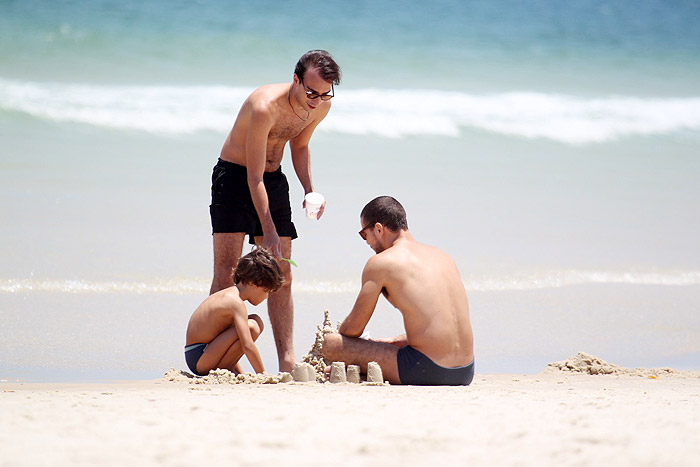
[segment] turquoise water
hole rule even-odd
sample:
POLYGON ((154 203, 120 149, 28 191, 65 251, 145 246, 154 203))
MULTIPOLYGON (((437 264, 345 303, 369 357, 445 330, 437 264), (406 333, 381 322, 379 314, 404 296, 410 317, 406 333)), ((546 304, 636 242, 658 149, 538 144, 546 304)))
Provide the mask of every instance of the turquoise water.
POLYGON ((697 1, 679 1, 670 5, 661 1, 621 2, 589 1, 562 2, 548 1, 322 2, 219 2, 211 1, 91 2, 7 1, 2 4, 3 75, 44 80, 161 83, 208 83, 256 86, 276 75, 287 81, 289 64, 308 48, 325 48, 335 53, 350 77, 347 86, 409 87, 470 90, 554 89, 596 93, 643 91, 670 95, 691 95, 697 92, 698 53, 700 8, 697 1))
MULTIPOLYGON (((211 241, 208 214, 210 171, 242 100, 259 84, 290 81, 297 57, 313 47, 331 50, 344 71, 330 114, 317 130, 311 144, 314 183, 330 202, 322 222, 309 222, 300 214, 302 192, 286 159, 299 238, 294 244, 296 321, 295 340, 298 357, 307 350, 324 308, 341 320, 352 305, 362 267, 371 252, 357 236, 359 210, 373 196, 391 193, 405 204, 414 236, 448 251, 456 259, 471 298, 480 372, 536 371, 581 349, 629 366, 673 365, 699 369, 700 223, 700 2, 386 2, 94 2, 0 1, 0 289, 0 340, 4 346, 0 378, 51 379, 157 377, 170 366, 184 367, 180 350, 188 315, 206 295, 211 271, 211 241)), ((401 331, 398 313, 382 302, 370 325, 373 336, 401 331)), ((260 348, 269 371, 276 369, 272 340, 264 333, 260 348)))

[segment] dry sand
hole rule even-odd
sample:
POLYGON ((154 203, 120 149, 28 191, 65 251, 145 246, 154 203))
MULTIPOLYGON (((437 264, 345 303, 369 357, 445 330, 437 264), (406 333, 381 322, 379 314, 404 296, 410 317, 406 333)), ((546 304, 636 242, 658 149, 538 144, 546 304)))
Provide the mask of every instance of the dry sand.
POLYGON ((69 465, 345 465, 548 465, 695 466, 700 458, 700 373, 640 369, 591 375, 591 367, 610 365, 592 356, 581 354, 552 365, 538 375, 477 375, 470 387, 409 387, 382 385, 295 383, 264 384, 266 376, 248 384, 230 384, 220 380, 196 383, 179 372, 171 373, 156 381, 91 384, 0 384, 0 410, 4 417, 0 429, 0 466, 69 465))

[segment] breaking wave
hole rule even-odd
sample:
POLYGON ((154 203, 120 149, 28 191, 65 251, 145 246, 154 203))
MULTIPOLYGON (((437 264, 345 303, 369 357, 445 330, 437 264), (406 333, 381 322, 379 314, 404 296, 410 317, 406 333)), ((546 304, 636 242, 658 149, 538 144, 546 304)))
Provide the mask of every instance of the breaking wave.
MULTIPOLYGON (((662 135, 682 131, 700 131, 700 97, 663 98, 608 96, 595 98, 536 92, 509 92, 483 95, 448 91, 408 89, 344 89, 336 94, 332 114, 319 126, 319 131, 400 138, 415 135, 431 135, 457 137, 465 130, 485 131, 512 137, 546 139, 572 145, 608 142, 631 136, 662 135)), ((204 131, 226 132, 231 127, 237 109, 253 88, 218 86, 165 86, 149 85, 137 86, 36 82, 0 79, 0 112, 15 112, 50 121, 77 123, 121 130, 131 130, 167 134, 186 134, 204 131)))

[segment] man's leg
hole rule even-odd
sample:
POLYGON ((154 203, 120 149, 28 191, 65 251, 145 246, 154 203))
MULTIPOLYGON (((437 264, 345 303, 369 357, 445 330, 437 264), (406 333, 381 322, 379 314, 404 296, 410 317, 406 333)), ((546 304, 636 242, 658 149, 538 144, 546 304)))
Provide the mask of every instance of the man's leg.
MULTIPOLYGON (((291 292, 292 276, 290 264, 286 261, 278 261, 284 275, 285 283, 279 290, 269 295, 268 300, 268 312, 278 355, 279 369, 280 372, 291 372, 297 360, 294 354, 293 341, 293 302, 291 292)), ((291 258, 291 237, 280 237, 282 256, 287 259, 291 258)), ((262 244, 262 237, 256 237, 256 244, 262 244)))
POLYGON ((378 363, 381 367, 384 379, 393 384, 401 384, 397 364, 397 354, 399 347, 390 344, 362 339, 343 336, 341 334, 333 333, 324 335, 324 342, 322 348, 322 352, 325 359, 329 361, 341 361, 346 363, 346 365, 359 365, 362 373, 367 373, 367 363, 374 361, 378 363))
POLYGON ((245 237, 245 233, 213 233, 214 263, 214 274, 210 290, 210 295, 220 290, 233 286, 232 272, 241 257, 243 244, 245 237))

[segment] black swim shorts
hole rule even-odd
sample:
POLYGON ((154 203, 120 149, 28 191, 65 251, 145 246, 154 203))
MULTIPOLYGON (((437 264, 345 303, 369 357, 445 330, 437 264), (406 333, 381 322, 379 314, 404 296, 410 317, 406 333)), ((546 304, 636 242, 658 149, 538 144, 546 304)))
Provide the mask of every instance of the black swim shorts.
POLYGON ((423 353, 408 345, 399 349, 397 355, 397 362, 401 384, 410 385, 468 385, 472 382, 474 375, 474 362, 462 367, 449 368, 443 367, 435 363, 423 353))
MULTIPOLYGON (((254 206, 247 181, 247 167, 219 159, 213 169, 212 180, 210 213, 213 233, 235 233, 242 232, 250 235, 250 243, 254 244, 254 236, 263 236, 262 227, 254 206)), ((272 218, 279 236, 297 238, 297 233, 291 218, 291 209, 289 195, 289 187, 286 176, 282 173, 281 167, 273 172, 265 172, 263 176, 263 182, 266 188, 272 218)))
POLYGON ((202 343, 196 343, 189 345, 185 346, 185 359, 188 366, 192 372, 196 375, 201 376, 205 376, 205 374, 202 374, 197 371, 197 364, 206 349, 208 344, 202 343))

